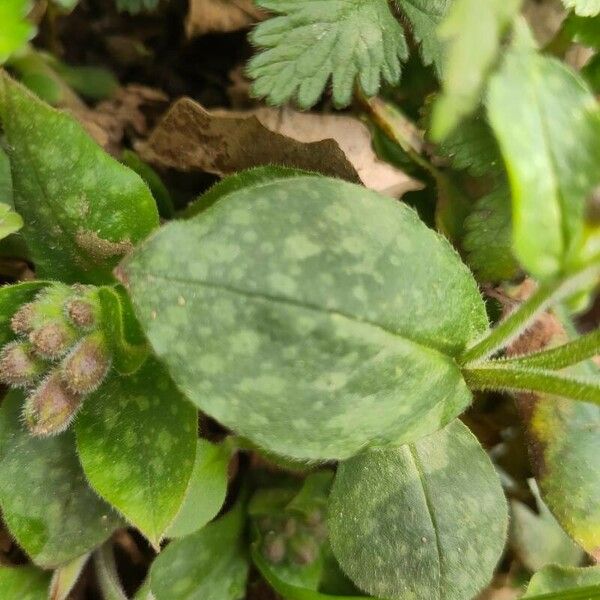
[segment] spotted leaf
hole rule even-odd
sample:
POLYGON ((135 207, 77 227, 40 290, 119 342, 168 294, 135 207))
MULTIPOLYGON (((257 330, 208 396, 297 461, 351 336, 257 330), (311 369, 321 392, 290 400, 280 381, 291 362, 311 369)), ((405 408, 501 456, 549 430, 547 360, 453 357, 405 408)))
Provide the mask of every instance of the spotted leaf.
POLYGON ((199 408, 266 450, 286 456, 311 459, 345 458, 373 441, 394 441, 411 431, 429 414, 428 433, 446 424, 469 404, 471 396, 452 357, 487 329, 487 318, 475 281, 448 243, 421 223, 411 208, 355 185, 313 176, 301 176, 232 190, 205 211, 187 221, 168 224, 120 266, 120 276, 130 292, 137 315, 157 355, 166 363, 176 383, 199 408))
POLYGON ((332 548, 342 568, 358 587, 374 596, 392 599, 464 600, 477 594, 490 579, 504 546, 507 527, 507 507, 499 480, 489 459, 475 438, 459 420, 444 429, 411 445, 395 446, 367 451, 343 463, 338 470, 330 497, 329 525, 332 548))
POLYGON ((77 422, 77 444, 84 471, 94 489, 113 505, 155 545, 159 543, 165 531, 173 520, 183 501, 192 471, 196 447, 197 427, 197 411, 177 390, 164 370, 155 360, 149 358, 142 368, 132 376, 115 376, 87 400, 77 422))
POLYGON ((15 208, 24 220, 23 234, 39 275, 69 282, 104 283, 113 281, 111 270, 132 247, 158 225, 158 214, 152 195, 139 176, 109 156, 90 138, 73 118, 48 106, 3 73, 0 77, 0 122, 6 137, 11 166, 15 208))

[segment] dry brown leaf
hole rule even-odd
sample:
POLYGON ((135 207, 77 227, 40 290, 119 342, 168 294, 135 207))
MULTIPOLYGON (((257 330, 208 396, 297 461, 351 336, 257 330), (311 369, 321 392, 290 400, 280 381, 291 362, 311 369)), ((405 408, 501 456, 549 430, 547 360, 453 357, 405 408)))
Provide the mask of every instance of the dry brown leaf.
POLYGON ((266 13, 255 6, 253 0, 190 0, 188 15, 186 19, 186 32, 189 38, 211 32, 230 32, 250 27, 255 23, 265 18, 266 13))
POLYGON ((361 182, 370 188, 397 197, 410 190, 420 189, 421 184, 404 173, 377 158, 372 148, 369 130, 359 121, 350 117, 331 115, 321 115, 263 108, 247 112, 218 111, 211 113, 189 99, 182 99, 173 106, 146 143, 137 147, 141 155, 147 161, 185 171, 196 169, 222 176, 255 166, 276 164, 313 171, 355 182, 361 182))

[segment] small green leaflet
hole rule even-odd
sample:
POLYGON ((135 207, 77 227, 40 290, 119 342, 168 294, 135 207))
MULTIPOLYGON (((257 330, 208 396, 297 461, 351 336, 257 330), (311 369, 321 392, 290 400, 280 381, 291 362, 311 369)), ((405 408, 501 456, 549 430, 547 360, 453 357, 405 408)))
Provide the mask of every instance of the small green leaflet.
POLYGON ((20 215, 13 210, 10 205, 4 203, 0 203, 0 240, 21 229, 23 225, 23 220, 20 215))
POLYGON ((355 185, 324 177, 300 176, 233 189, 205 211, 186 221, 172 222, 136 250, 119 268, 119 276, 128 289, 141 324, 157 356, 166 363, 178 387, 204 411, 264 449, 283 456, 316 459, 349 457, 371 441, 396 441, 430 416, 425 435, 445 425, 470 403, 471 396, 452 357, 487 330, 487 316, 474 279, 447 241, 426 227, 407 206, 355 185))
POLYGON ((451 133, 462 119, 472 113, 479 105, 486 78, 498 54, 502 37, 506 29, 519 11, 522 0, 456 0, 449 9, 448 14, 439 31, 441 38, 447 42, 443 81, 443 92, 436 102, 432 116, 431 135, 436 141, 441 141, 451 133))
POLYGON ((87 399, 76 423, 77 445, 83 468, 93 488, 116 508, 148 538, 153 545, 158 546, 166 530, 179 510, 184 498, 192 471, 196 448, 197 412, 177 390, 162 367, 150 357, 138 372, 130 376, 115 376, 87 399))
POLYGON ((565 6, 575 9, 575 13, 581 16, 594 16, 600 14, 600 0, 563 0, 565 6))
POLYGON ((0 28, 0 64, 4 63, 12 53, 24 46, 27 42, 35 34, 35 28, 32 23, 27 21, 26 16, 31 6, 31 0, 3 0, 0 3, 0 23, 2 24, 0 28))
POLYGON ((252 42, 264 50, 252 59, 248 66, 248 72, 255 81, 252 90, 256 96, 266 98, 269 103, 279 105, 294 99, 301 108, 308 108, 317 102, 331 77, 332 81, 333 99, 337 106, 347 106, 351 101, 356 78, 366 96, 377 94, 382 79, 393 84, 399 81, 401 71, 400 60, 407 59, 408 51, 402 28, 391 12, 387 0, 258 0, 257 5, 280 15, 260 23, 251 35, 252 42))
POLYGON ((20 416, 24 400, 21 392, 12 391, 4 398, 0 411, 0 503, 4 520, 10 532, 35 563, 45 568, 53 568, 75 559, 101 544, 121 523, 111 508, 97 497, 88 485, 79 463, 75 449, 74 437, 71 432, 48 438, 34 438, 25 429, 20 416))
POLYGON ((151 591, 156 600, 243 600, 245 593, 248 564, 243 543, 244 513, 239 503, 229 513, 196 533, 174 541, 157 557, 150 570, 150 585, 151 591))
MULTIPOLYGON (((537 595, 548 594, 556 592, 563 592, 560 598, 566 600, 585 600, 595 598, 600 598, 600 566, 582 568, 566 567, 555 565, 551 565, 534 574, 523 598, 537 597, 537 595), (590 588, 596 585, 595 596, 590 591, 589 595, 577 595, 577 589, 590 588), (568 591, 576 593, 568 594, 568 591)), ((559 600, 559 595, 557 594, 556 600, 559 600)))
POLYGON ((0 76, 0 118, 7 140, 14 187, 14 203, 25 222, 23 233, 39 276, 46 276, 70 283, 78 282, 99 284, 113 282, 112 269, 128 251, 158 225, 158 213, 152 195, 138 175, 116 161, 102 150, 73 118, 48 106, 2 72, 0 76))
POLYGON ((204 439, 198 439, 194 468, 189 482, 184 501, 174 521, 165 535, 170 538, 184 537, 200 529, 216 516, 222 507, 226 497, 228 481, 228 468, 231 452, 231 445, 226 441, 219 445, 214 444, 204 439))
POLYGON ((506 503, 499 480, 488 456, 465 425, 457 420, 444 429, 411 445, 383 447, 364 452, 339 465, 330 498, 329 515, 330 539, 334 553, 342 568, 358 587, 375 597, 402 600, 406 598, 432 598, 436 600, 464 600, 477 594, 490 580, 504 547, 508 518, 506 503))
POLYGON ((550 279, 564 272, 568 272, 583 261, 599 259, 585 255, 584 221, 587 198, 600 182, 600 109, 594 96, 580 77, 559 61, 536 53, 530 48, 517 47, 508 53, 500 70, 489 83, 488 111, 491 124, 499 141, 509 175, 512 190, 513 220, 513 246, 515 254, 526 270, 539 279, 550 279), (518 90, 519 102, 513 101, 518 90))
POLYGON ((4 600, 47 600, 50 580, 50 573, 42 570, 33 566, 11 567, 0 566, 0 597, 4 600))

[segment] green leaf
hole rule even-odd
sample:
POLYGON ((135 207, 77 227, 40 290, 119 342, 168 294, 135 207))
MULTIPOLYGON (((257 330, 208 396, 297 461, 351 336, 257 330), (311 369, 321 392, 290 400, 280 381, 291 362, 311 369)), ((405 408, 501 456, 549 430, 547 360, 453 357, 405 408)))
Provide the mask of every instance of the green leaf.
POLYGON ((158 225, 158 214, 152 196, 140 178, 101 150, 71 117, 44 104, 7 76, 0 74, 0 119, 7 138, 15 192, 15 207, 25 220, 23 233, 35 264, 38 276, 54 278, 67 282, 104 283, 113 281, 112 270, 124 254, 158 225))
POLYGON ((76 558, 55 570, 53 574, 50 586, 49 596, 51 600, 68 600, 70 594, 77 582, 87 562, 91 553, 87 552, 80 557, 76 558))
POLYGON ((0 240, 23 228, 23 220, 20 215, 13 210, 9 204, 0 203, 0 240))
POLYGON ((451 0, 394 0, 410 21, 414 37, 421 45, 421 54, 425 65, 433 64, 437 72, 441 75, 444 59, 444 48, 437 32, 439 25, 443 20, 451 4, 451 0))
POLYGON ((488 110, 491 123, 500 144, 509 175, 512 192, 513 214, 513 244, 515 254, 525 268, 537 278, 546 279, 554 277, 582 261, 582 252, 586 199, 600 180, 600 110, 594 97, 580 77, 557 60, 537 54, 529 49, 515 48, 508 53, 500 70, 491 80, 489 89, 488 110), (520 101, 513 101, 517 89, 520 101))
POLYGON ((600 48, 600 15, 593 17, 583 17, 571 14, 564 23, 563 27, 566 31, 569 37, 579 44, 598 49, 600 48))
POLYGON ((502 186, 477 201, 472 212, 465 220, 465 234, 463 240, 463 246, 468 254, 468 263, 481 281, 492 282, 513 279, 519 272, 519 267, 512 253, 512 241, 510 192, 506 186, 502 186))
POLYGON ((317 102, 331 77, 334 103, 341 108, 350 104, 356 79, 365 95, 377 94, 382 79, 393 84, 399 82, 401 70, 400 61, 407 58, 407 47, 402 28, 391 12, 387 0, 257 0, 258 5, 279 15, 260 23, 251 35, 252 42, 264 50, 250 61, 247 71, 255 81, 251 90, 256 96, 266 98, 269 103, 279 105, 293 99, 301 108, 309 108, 317 102))
POLYGON ((35 28, 32 23, 28 22, 26 17, 31 5, 30 0, 3 0, 0 4, 0 22, 2 26, 0 30, 0 64, 4 63, 12 53, 24 46, 27 42, 35 34, 35 28))
MULTIPOLYGON (((592 586, 596 586, 596 595, 582 596, 572 596, 575 598, 583 600, 586 598, 596 598, 600 597, 600 566, 582 568, 564 567, 556 565, 551 565, 543 569, 532 577, 526 592, 524 598, 534 597, 539 594, 547 594, 592 586)), ((570 599, 566 594, 560 598, 570 599)))
POLYGON ((110 541, 106 543, 94 553, 94 558, 95 572, 98 579, 98 583, 103 595, 104 600, 128 600, 120 582, 115 559, 112 543, 110 541))
POLYGON ((584 554, 574 543, 560 526, 540 496, 534 480, 530 480, 530 486, 535 497, 538 511, 537 513, 533 511, 525 504, 516 500, 511 501, 511 532, 510 536, 512 545, 521 562, 531 571, 537 571, 549 564, 555 563, 565 566, 578 566, 582 561, 584 554))
POLYGON ((197 444, 195 463, 183 504, 180 509, 174 521, 166 532, 166 537, 173 538, 183 537, 192 534, 203 527, 216 516, 222 507, 226 497, 228 482, 228 469, 231 453, 230 444, 226 441, 219 445, 213 444, 204 439, 200 438, 197 444))
POLYGON ((93 395, 87 399, 76 423, 77 444, 81 462, 87 477, 94 489, 114 506, 156 546, 179 510, 185 495, 192 471, 196 445, 197 412, 178 391, 160 365, 150 357, 136 374, 129 376, 115 376, 107 382, 93 395))
POLYGON ((44 571, 33 566, 11 567, 0 566, 0 597, 4 600, 47 600, 48 596, 48 589, 50 581, 50 573, 44 571))
POLYGON ((0 202, 9 206, 14 209, 12 178, 10 166, 10 159, 0 143, 0 202))
POLYGON ((243 533, 244 517, 242 506, 239 504, 223 517, 197 532, 179 540, 174 541, 160 554, 152 565, 150 573, 151 591, 157 600, 242 600, 245 596, 246 581, 248 570, 248 564, 243 543, 243 533))
POLYGON ((476 439, 460 421, 455 421, 445 429, 410 445, 373 449, 344 462, 339 467, 330 497, 329 522, 332 549, 342 568, 358 587, 377 597, 394 599, 417 598, 434 598, 438 600, 462 600, 473 597, 490 579, 504 546, 507 524, 507 507, 499 480, 488 457, 476 439))
POLYGON ((372 441, 394 441, 417 425, 425 415, 436 409, 440 417, 427 433, 446 424, 466 407, 471 398, 452 357, 487 330, 487 316, 474 280, 447 241, 426 227, 412 210, 395 201, 365 189, 333 179, 307 176, 290 178, 235 190, 189 221, 168 224, 120 266, 120 276, 130 292, 137 315, 157 355, 166 363, 176 383, 201 409, 262 448, 283 456, 315 459, 348 457, 372 441))
POLYGON ((461 120, 473 112, 479 104, 486 78, 498 54, 503 34, 519 10, 523 0, 454 0, 439 31, 440 37, 447 42, 443 82, 443 92, 436 102, 432 117, 431 134, 434 139, 440 141, 447 137, 456 127, 461 120))
POLYGON ((575 13, 581 16, 594 16, 600 13, 600 0, 562 0, 566 6, 575 10, 575 13))
POLYGON ((20 416, 24 400, 21 392, 13 391, 6 396, 0 409, 0 503, 4 520, 10 532, 35 563, 45 568, 56 567, 79 557, 100 544, 121 524, 119 520, 108 505, 101 501, 89 487, 77 458, 73 436, 69 431, 57 437, 43 438, 32 437, 25 429, 20 416))

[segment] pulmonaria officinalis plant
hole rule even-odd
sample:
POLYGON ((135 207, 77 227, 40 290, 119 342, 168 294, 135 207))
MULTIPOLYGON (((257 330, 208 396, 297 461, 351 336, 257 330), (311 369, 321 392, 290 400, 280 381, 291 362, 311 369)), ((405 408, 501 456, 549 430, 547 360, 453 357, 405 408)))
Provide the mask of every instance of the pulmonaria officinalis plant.
MULTIPOLYGON (((600 177, 600 108, 587 77, 537 49, 517 2, 340 0, 258 1, 273 13, 251 33, 258 51, 248 66, 255 94, 277 104, 294 99, 303 109, 315 104, 331 79, 333 104, 346 107, 354 96, 371 120, 380 152, 390 160, 404 161, 438 191, 434 215, 355 183, 298 168, 296 155, 227 177, 162 225, 153 192, 166 189, 145 164, 129 158, 153 185, 103 151, 70 114, 53 109, 5 72, 0 72, 0 173, 9 179, 11 222, 6 234, 18 231, 37 278, 0 287, 0 380, 8 390, 0 407, 0 504, 4 525, 33 564, 0 569, 0 598, 65 598, 91 559, 101 593, 107 600, 127 598, 113 550, 117 531, 135 528, 153 558, 136 600, 242 600, 268 589, 288 600, 470 600, 490 584, 508 545, 530 581, 523 598, 597 598, 600 551, 600 376, 592 358, 600 352, 599 328, 580 334, 571 316, 597 293, 600 280, 600 229, 596 208, 600 177), (437 95, 424 107, 429 144, 383 91, 378 98, 380 79, 397 86, 409 49, 404 25, 420 50, 421 70, 439 81, 437 95), (531 465, 506 459, 522 439, 527 445, 531 465), (477 199, 468 198, 463 188, 480 190, 477 199), (513 396, 518 410, 511 412, 505 394, 513 396)), ((565 31, 589 31, 581 19, 598 18, 593 3, 575 2, 565 31)), ((176 105, 156 131, 163 133, 198 109, 190 100, 176 105)), ((193 143, 209 144, 209 136, 187 131, 193 143)))

